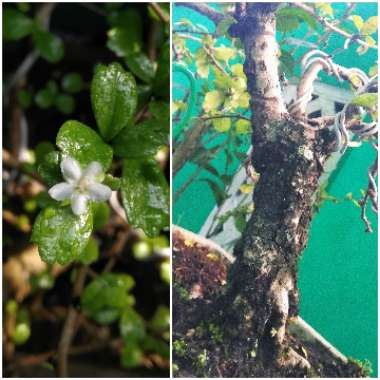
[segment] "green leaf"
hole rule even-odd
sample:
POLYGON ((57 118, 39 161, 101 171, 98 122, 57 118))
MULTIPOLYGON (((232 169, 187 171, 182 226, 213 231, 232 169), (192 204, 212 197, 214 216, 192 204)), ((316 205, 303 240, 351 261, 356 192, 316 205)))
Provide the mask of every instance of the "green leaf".
POLYGON ((159 334, 168 329, 169 329, 170 319, 170 311, 168 307, 166 306, 160 305, 156 310, 148 325, 150 329, 159 334))
POLYGON ((131 159, 146 159, 155 155, 160 147, 168 143, 168 132, 165 130, 169 124, 160 122, 154 119, 150 119, 136 125, 131 125, 126 128, 113 140, 112 145, 116 156, 131 159))
POLYGON ((360 33, 363 35, 370 35, 376 32, 377 32, 378 24, 378 17, 376 16, 372 16, 366 20, 360 29, 360 33))
POLYGON ((46 87, 37 92, 34 99, 36 103, 40 108, 45 109, 51 107, 54 101, 54 95, 51 91, 51 90, 46 87))
POLYGON ((37 171, 39 175, 43 181, 47 186, 52 186, 57 183, 62 181, 62 178, 60 166, 61 154, 57 151, 51 151, 46 154, 41 160, 37 161, 38 166, 37 167, 37 171))
POLYGON ((49 32, 44 30, 39 29, 34 31, 33 37, 36 48, 42 57, 46 60, 51 63, 56 63, 60 61, 64 55, 64 46, 62 40, 58 37, 49 32))
POLYGON ((147 83, 151 83, 155 75, 155 66, 153 62, 147 57, 147 55, 142 52, 137 52, 126 55, 125 60, 129 68, 133 74, 143 81, 147 83))
POLYGON ((41 142, 34 148, 36 159, 36 164, 38 165, 44 161, 46 155, 51 152, 55 151, 55 147, 52 143, 48 142, 41 142))
POLYGON ((120 319, 119 326, 121 335, 125 342, 131 343, 135 343, 139 342, 143 340, 145 336, 145 324, 142 318, 133 308, 129 307, 123 313, 120 319))
POLYGON ((11 8, 3 9, 3 36, 5 40, 17 40, 22 38, 28 35, 32 32, 33 28, 33 20, 25 15, 21 12, 11 8))
POLYGON ((128 10, 112 12, 108 19, 108 20, 112 27, 108 32, 108 38, 107 47, 113 51, 118 57, 124 57, 129 54, 140 51, 142 43, 143 26, 140 12, 132 8, 126 9, 128 10))
POLYGON ((47 263, 51 264, 55 262, 64 265, 79 259, 89 240, 92 230, 93 225, 91 212, 80 216, 73 214, 70 207, 49 207, 41 211, 34 224, 32 234, 32 241, 38 245, 38 249, 41 259, 47 263))
POLYGON ((231 119, 229 118, 215 118, 217 119, 213 119, 212 123, 215 130, 222 133, 227 132, 231 127, 231 119))
POLYGON ((65 94, 61 94, 57 96, 55 100, 55 104, 58 110, 62 113, 66 115, 73 113, 73 112, 75 108, 75 99, 70 95, 65 94))
POLYGON ((113 63, 107 66, 101 64, 97 69, 91 84, 91 96, 92 106, 100 132, 105 139, 109 140, 116 136, 127 124, 134 114, 137 104, 137 92, 136 83, 133 76, 125 71, 119 63, 113 63))
POLYGON ((141 364, 142 356, 143 358, 143 353, 139 347, 135 345, 128 343, 123 348, 121 352, 121 364, 123 367, 128 369, 137 367, 141 364))
POLYGON ((103 167, 104 171, 107 171, 112 162, 113 151, 109 145, 105 144, 99 135, 94 130, 79 122, 74 120, 69 120, 62 125, 57 135, 56 142, 57 145, 60 149, 63 155, 67 155, 73 157, 80 163, 82 167, 86 167, 91 161, 98 161, 103 167))
POLYGON ((79 73, 73 72, 65 75, 62 79, 61 85, 64 90, 70 93, 75 93, 80 92, 83 88, 83 81, 82 77, 79 73))
POLYGON ((371 109, 376 107, 378 103, 378 94, 376 93, 366 93, 356 96, 353 100, 352 98, 351 103, 360 106, 371 109))
POLYGON ((121 179, 117 177, 115 177, 109 174, 106 174, 104 179, 102 183, 111 188, 111 190, 116 191, 120 189, 121 183, 121 179))
POLYGON ((299 27, 299 21, 297 17, 293 16, 293 17, 282 15, 277 14, 276 19, 276 27, 277 31, 284 33, 286 33, 295 30, 299 27))
POLYGON ((78 259, 78 261, 82 263, 83 264, 88 265, 98 260, 99 254, 99 249, 97 241, 93 238, 91 237, 88 242, 82 253, 78 259))
POLYGON ((96 202, 92 204, 93 214, 93 221, 94 231, 99 230, 103 228, 108 222, 110 215, 111 212, 109 207, 107 203, 103 202, 96 202))
POLYGON ((204 107, 205 112, 216 111, 223 102, 224 100, 224 95, 222 92, 215 90, 206 93, 205 96, 203 104, 203 109, 204 107))
POLYGON ((169 100, 170 90, 170 42, 167 40, 161 48, 160 53, 158 59, 158 64, 154 81, 153 88, 156 95, 164 98, 169 100))
POLYGON ((156 101, 150 101, 148 109, 153 118, 163 123, 162 129, 165 129, 168 133, 170 129, 170 109, 169 104, 168 102, 156 101))
MULTIPOLYGON (((279 22, 286 22, 287 18, 290 23, 295 22, 291 20, 297 19, 297 23, 293 24, 298 26, 298 21, 307 23, 310 28, 314 30, 316 30, 318 25, 317 21, 303 9, 291 7, 287 7, 280 9, 277 13, 277 17, 278 17, 282 20, 279 22)), ((289 27, 287 24, 285 27, 286 31, 290 31, 289 27)))
POLYGON ((134 298, 128 292, 133 288, 135 283, 132 277, 126 274, 104 273, 97 277, 90 283, 85 288, 81 296, 81 306, 86 315, 88 315, 96 321, 103 324, 108 324, 113 322, 120 317, 122 310, 134 304, 134 298))
POLYGON ((163 228, 168 228, 170 219, 169 214, 169 189, 168 184, 162 172, 157 163, 153 162, 145 162, 134 160, 124 160, 123 167, 123 173, 121 189, 123 205, 127 213, 128 222, 135 228, 142 228, 147 235, 152 237, 158 235, 163 228))
POLYGON ((32 102, 32 94, 30 91, 23 89, 17 93, 17 98, 19 103, 23 109, 25 109, 29 108, 32 102))

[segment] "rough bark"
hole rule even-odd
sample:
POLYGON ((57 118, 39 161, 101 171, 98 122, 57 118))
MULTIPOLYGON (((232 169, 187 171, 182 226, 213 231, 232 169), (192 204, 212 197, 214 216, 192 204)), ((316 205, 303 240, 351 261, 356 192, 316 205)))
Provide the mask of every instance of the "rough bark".
POLYGON ((314 132, 307 130, 290 117, 283 102, 278 73, 278 47, 275 36, 276 25, 275 12, 277 5, 257 3, 247 4, 245 12, 230 32, 241 39, 245 50, 246 58, 244 69, 248 82, 248 88, 251 98, 252 124, 252 144, 253 148, 252 165, 260 177, 253 196, 255 209, 240 242, 235 248, 236 260, 230 271, 228 285, 227 299, 233 304, 232 313, 226 319, 226 323, 244 330, 246 337, 254 335, 258 341, 253 340, 252 345, 258 344, 258 349, 264 363, 307 367, 307 362, 294 352, 290 353, 284 349, 284 341, 288 317, 298 315, 297 261, 307 242, 308 231, 312 215, 313 196, 318 187, 318 182, 322 169, 323 153, 323 140, 316 137, 314 132))

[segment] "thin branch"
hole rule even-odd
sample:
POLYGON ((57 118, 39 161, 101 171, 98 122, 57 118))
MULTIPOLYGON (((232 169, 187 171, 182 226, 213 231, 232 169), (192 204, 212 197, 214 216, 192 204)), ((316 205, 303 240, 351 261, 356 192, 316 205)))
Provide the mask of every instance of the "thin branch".
POLYGON ((170 21, 170 16, 167 15, 161 8, 157 3, 150 3, 150 4, 157 15, 160 19, 162 21, 165 23, 169 23, 170 21))
POLYGON ((180 2, 175 4, 178 6, 183 6, 191 9, 205 16, 215 23, 216 24, 217 24, 222 20, 226 17, 225 16, 208 5, 203 3, 182 3, 180 2))
POLYGON ((293 3, 292 5, 303 10, 313 17, 314 18, 323 26, 331 30, 332 31, 341 35, 348 39, 349 39, 363 46, 365 46, 369 48, 377 49, 377 45, 373 46, 362 40, 358 38, 357 39, 355 35, 352 35, 329 22, 323 17, 317 14, 312 7, 308 6, 303 3, 299 2, 297 3, 293 3))
POLYGON ((173 29, 172 32, 175 33, 182 33, 195 34, 211 36, 216 37, 215 33, 213 33, 202 31, 193 30, 185 29, 173 29))
MULTIPOLYGON (((75 306, 71 305, 69 308, 65 323, 62 331, 58 349, 57 372, 58 377, 68 377, 68 365, 67 361, 71 343, 75 335, 78 312, 75 306)), ((87 272, 87 266, 81 266, 78 270, 72 294, 74 300, 78 298, 81 294, 84 286, 87 272)))

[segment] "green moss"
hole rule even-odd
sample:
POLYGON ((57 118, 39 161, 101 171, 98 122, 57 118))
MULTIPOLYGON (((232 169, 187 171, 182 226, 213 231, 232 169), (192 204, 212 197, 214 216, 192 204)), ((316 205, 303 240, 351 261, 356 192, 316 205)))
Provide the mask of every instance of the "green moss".
POLYGON ((359 360, 349 357, 348 360, 348 362, 353 364, 359 367, 360 371, 360 377, 371 377, 371 375, 373 371, 372 367, 372 363, 369 360, 365 359, 363 361, 359 360))
POLYGON ((173 341, 173 348, 176 354, 181 357, 185 356, 186 352, 186 345, 185 341, 181 339, 176 339, 178 340, 173 341))

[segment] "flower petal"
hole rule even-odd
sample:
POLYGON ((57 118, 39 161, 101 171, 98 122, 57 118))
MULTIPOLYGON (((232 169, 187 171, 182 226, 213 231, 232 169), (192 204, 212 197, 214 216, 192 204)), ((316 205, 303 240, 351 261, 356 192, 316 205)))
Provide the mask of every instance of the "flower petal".
POLYGON ((99 202, 108 200, 111 197, 112 191, 108 186, 98 183, 91 183, 88 187, 88 191, 91 199, 99 202))
POLYGON ((50 196, 54 199, 58 201, 62 201, 63 200, 68 199, 72 196, 74 188, 71 184, 64 182, 55 185, 51 188, 50 188, 48 192, 50 196))
POLYGON ((81 215, 87 212, 87 207, 89 198, 88 194, 78 193, 80 192, 75 192, 72 197, 71 200, 71 206, 73 213, 77 215, 81 215))
POLYGON ((73 158, 68 156, 63 158, 60 165, 62 174, 65 180, 70 183, 74 183, 78 181, 81 177, 82 172, 79 163, 73 158))
POLYGON ((103 169, 101 164, 99 162, 95 161, 94 161, 90 163, 83 172, 83 176, 88 178, 90 180, 95 180, 95 178, 99 176, 103 173, 103 169))

